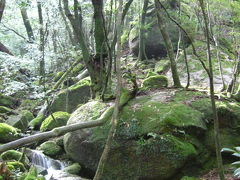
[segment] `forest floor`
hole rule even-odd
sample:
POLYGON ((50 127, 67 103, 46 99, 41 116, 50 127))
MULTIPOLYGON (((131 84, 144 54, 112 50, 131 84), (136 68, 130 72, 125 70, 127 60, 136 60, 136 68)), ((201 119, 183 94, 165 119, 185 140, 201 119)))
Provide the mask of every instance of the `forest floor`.
MULTIPOLYGON (((201 180, 220 180, 219 175, 218 177, 218 173, 216 169, 214 169, 212 170, 206 174, 200 177, 201 180)), ((225 179, 228 180, 240 180, 240 178, 234 178, 231 172, 226 172, 225 175, 225 179)))

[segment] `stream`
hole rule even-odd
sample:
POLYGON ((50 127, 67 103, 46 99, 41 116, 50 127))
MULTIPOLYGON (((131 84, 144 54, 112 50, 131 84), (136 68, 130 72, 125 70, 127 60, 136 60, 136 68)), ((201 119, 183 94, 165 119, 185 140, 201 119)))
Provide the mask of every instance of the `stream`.
POLYGON ((78 176, 69 174, 63 171, 63 169, 69 164, 59 161, 60 160, 55 160, 45 155, 40 151, 36 150, 27 149, 26 151, 26 155, 27 155, 30 161, 33 165, 37 167, 39 173, 43 175, 44 175, 45 179, 48 180, 82 180, 84 179, 78 176))

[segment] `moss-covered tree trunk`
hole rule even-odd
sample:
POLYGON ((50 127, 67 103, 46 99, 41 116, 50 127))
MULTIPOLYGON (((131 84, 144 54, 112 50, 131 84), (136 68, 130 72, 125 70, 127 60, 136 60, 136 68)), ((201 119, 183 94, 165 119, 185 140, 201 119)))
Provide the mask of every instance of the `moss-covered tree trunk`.
POLYGON ((166 24, 164 18, 161 5, 159 2, 159 0, 155 0, 155 7, 157 12, 157 16, 159 28, 160 30, 165 43, 166 49, 170 60, 171 66, 172 76, 175 88, 176 87, 181 87, 181 85, 177 69, 175 59, 173 47, 172 43, 167 30, 166 28, 166 24))
POLYGON ((105 28, 103 12, 103 0, 92 0, 92 4, 94 9, 94 13, 93 17, 94 21, 94 30, 95 46, 95 50, 96 50, 95 54, 96 56, 100 56, 104 54, 106 54, 105 40, 105 36, 104 29, 105 28))

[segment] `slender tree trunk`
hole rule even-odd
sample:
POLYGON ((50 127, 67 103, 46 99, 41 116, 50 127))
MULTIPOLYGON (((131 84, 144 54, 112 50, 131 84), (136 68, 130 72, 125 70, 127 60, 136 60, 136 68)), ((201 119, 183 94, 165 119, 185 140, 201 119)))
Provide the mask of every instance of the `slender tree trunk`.
POLYGON ((145 23, 147 10, 149 2, 149 0, 144 0, 144 2, 141 15, 140 27, 139 36, 139 50, 138 59, 141 60, 147 59, 148 58, 143 56, 145 56, 145 31, 146 33, 145 27, 145 23))
POLYGON ((35 39, 32 27, 30 23, 30 20, 29 20, 26 7, 20 7, 20 9, 22 17, 24 24, 28 37, 29 41, 31 42, 35 40, 35 39))
POLYGON ((121 57, 121 45, 120 38, 122 27, 123 24, 121 23, 122 9, 122 0, 119 0, 119 5, 118 9, 120 13, 119 12, 117 23, 118 24, 117 29, 117 52, 116 67, 117 73, 117 88, 115 105, 113 114, 112 119, 112 125, 109 132, 107 140, 105 146, 104 150, 100 159, 96 173, 94 177, 94 180, 99 180, 102 178, 104 167, 107 161, 108 155, 110 151, 111 145, 115 135, 118 121, 119 111, 120 105, 120 101, 122 85, 121 63, 120 61, 121 57))
POLYGON ((169 36, 168 32, 166 28, 166 24, 164 20, 163 14, 161 9, 162 9, 161 5, 158 0, 155 0, 155 5, 157 13, 157 15, 159 27, 160 30, 165 43, 166 48, 167 50, 171 65, 172 76, 175 88, 176 87, 181 87, 181 85, 177 69, 175 59, 174 52, 171 40, 169 36))
POLYGON ((5 8, 6 2, 5 0, 0 0, 0 22, 1 22, 3 14, 5 8))
POLYGON ((219 176, 221 180, 225 180, 221 153, 221 148, 219 134, 220 134, 219 129, 219 121, 216 106, 214 94, 214 88, 213 71, 211 55, 210 41, 209 30, 209 17, 208 17, 206 12, 205 11, 205 4, 204 0, 199 0, 200 5, 204 20, 205 30, 205 35, 207 39, 208 58, 209 66, 209 71, 210 77, 209 75, 210 89, 210 93, 212 106, 214 122, 214 133, 215 143, 217 162, 218 166, 218 170, 219 176))
MULTIPOLYGON (((6 1, 4 0, 0 0, 0 24, 1 22, 4 11, 6 3, 6 1)), ((3 52, 4 52, 10 55, 14 55, 10 52, 10 49, 9 51, 7 47, 5 47, 0 41, 0 51, 3 52)))
POLYGON ((62 8, 62 3, 61 5, 62 0, 59 0, 59 5, 58 6, 60 14, 63 20, 67 31, 69 36, 70 42, 71 40, 72 45, 76 45, 76 41, 75 41, 73 36, 72 31, 67 21, 66 17, 62 8))
MULTIPOLYGON (((40 27, 39 31, 40 35, 40 44, 39 48, 40 52, 42 52, 44 51, 44 34, 43 19, 42 9, 42 5, 40 1, 38 1, 37 4, 38 11, 39 23, 40 27)), ((39 70, 39 74, 42 78, 43 77, 45 76, 45 62, 44 58, 43 53, 42 54, 40 58, 39 70)))

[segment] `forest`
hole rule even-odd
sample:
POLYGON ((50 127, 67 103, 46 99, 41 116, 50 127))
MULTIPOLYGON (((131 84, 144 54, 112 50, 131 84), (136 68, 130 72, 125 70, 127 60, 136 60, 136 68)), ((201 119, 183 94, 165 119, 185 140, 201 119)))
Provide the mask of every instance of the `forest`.
POLYGON ((240 61, 240 0, 0 0, 0 180, 163 180, 240 180, 240 61))

